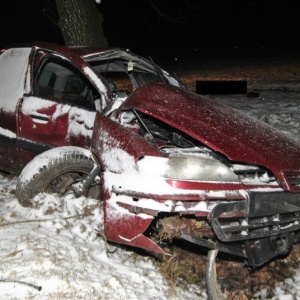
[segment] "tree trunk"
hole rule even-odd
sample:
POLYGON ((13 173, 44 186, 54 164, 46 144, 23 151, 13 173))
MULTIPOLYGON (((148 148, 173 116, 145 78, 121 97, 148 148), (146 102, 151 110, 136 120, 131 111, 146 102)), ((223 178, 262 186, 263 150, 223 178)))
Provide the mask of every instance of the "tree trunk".
POLYGON ((56 0, 56 2, 59 18, 59 26, 61 30, 64 40, 66 46, 96 46, 103 47, 107 46, 106 38, 104 36, 102 25, 103 19, 102 15, 98 10, 96 5, 95 0, 56 0))

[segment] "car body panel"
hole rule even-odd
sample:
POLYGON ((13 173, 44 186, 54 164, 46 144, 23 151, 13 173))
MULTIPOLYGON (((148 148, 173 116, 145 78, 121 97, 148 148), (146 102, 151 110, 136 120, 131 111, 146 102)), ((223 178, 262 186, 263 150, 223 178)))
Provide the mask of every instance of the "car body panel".
POLYGON ((35 142, 44 143, 46 140, 49 145, 58 146, 62 146, 75 137, 80 137, 80 146, 86 148, 90 146, 94 123, 95 116, 96 112, 87 110, 65 103, 61 103, 54 101, 42 99, 35 97, 28 97, 24 96, 19 108, 19 124, 23 124, 19 134, 20 138, 31 140, 35 142))
MULTIPOLYGON (((91 141, 95 116, 96 112, 87 110, 68 104, 39 98, 31 96, 24 96, 19 103, 18 124, 20 125, 19 132, 17 139, 17 144, 19 148, 36 154, 44 151, 50 148, 55 147, 69 145, 76 145, 85 148, 89 148, 91 141)), ((26 151, 23 158, 23 152, 19 152, 19 162, 23 167, 28 161, 26 151)))
POLYGON ((132 157, 136 163, 142 156, 149 155, 162 157, 164 155, 146 141, 146 140, 135 133, 131 130, 104 116, 100 113, 97 113, 94 130, 92 141, 92 148, 99 153, 98 156, 100 158, 102 169, 117 172, 122 172, 126 166, 121 165, 118 167, 112 163, 113 158, 119 154, 112 153, 114 150, 122 152, 126 155, 132 157), (123 139, 125 135, 127 139, 123 139))
POLYGON ((105 117, 101 113, 97 113, 95 123, 95 128, 92 140, 92 150, 96 155, 101 167, 103 174, 102 178, 104 207, 105 233, 109 240, 138 247, 161 253, 165 252, 149 239, 142 234, 148 227, 154 218, 145 214, 137 215, 129 212, 125 209, 120 208, 115 199, 112 193, 112 185, 109 179, 109 174, 117 174, 121 177, 125 174, 130 174, 133 170, 137 168, 136 163, 145 155, 150 155, 159 157, 163 156, 156 148, 152 146, 144 139, 129 129, 125 128, 119 124, 105 117), (124 136, 128 137, 125 140, 124 136))
POLYGON ((223 154, 231 160, 256 164, 263 165, 269 169, 278 177, 285 188, 288 188, 282 175, 282 171, 289 170, 300 171, 300 151, 299 144, 261 121, 255 120, 240 112, 231 108, 223 106, 213 101, 187 91, 165 85, 157 84, 137 90, 132 94, 123 107, 124 110, 134 109, 154 117, 176 128, 190 136, 198 140, 209 147, 223 154))

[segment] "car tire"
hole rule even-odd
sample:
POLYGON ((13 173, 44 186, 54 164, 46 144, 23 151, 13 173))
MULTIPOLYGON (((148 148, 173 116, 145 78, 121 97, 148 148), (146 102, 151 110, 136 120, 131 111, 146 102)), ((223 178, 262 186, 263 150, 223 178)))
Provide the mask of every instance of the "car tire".
MULTIPOLYGON (((77 147, 62 147, 51 149, 35 157, 23 170, 18 179, 16 189, 16 195, 19 202, 22 206, 27 207, 32 205, 32 199, 40 193, 55 193, 61 196, 72 189, 71 185, 84 179, 94 169, 94 164, 90 157, 88 150, 77 147)), ((101 194, 101 185, 93 185, 86 195, 92 198, 99 198, 101 194)))

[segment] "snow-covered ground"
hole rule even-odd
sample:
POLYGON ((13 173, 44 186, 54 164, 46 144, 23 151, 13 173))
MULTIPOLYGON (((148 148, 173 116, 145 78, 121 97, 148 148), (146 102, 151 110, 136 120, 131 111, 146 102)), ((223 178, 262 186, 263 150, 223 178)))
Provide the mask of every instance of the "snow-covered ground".
MULTIPOLYGON (((206 291, 192 285, 184 289, 174 284, 170 284, 161 274, 153 259, 106 243, 101 235, 103 229, 101 204, 94 200, 82 197, 75 199, 70 195, 61 200, 51 195, 36 200, 36 209, 24 208, 19 205, 14 195, 16 177, 0 172, 0 299, 139 299, 207 299, 206 291), (106 247, 111 253, 107 254, 106 247)), ((282 76, 269 78, 270 71, 266 67, 264 76, 255 77, 259 72, 249 72, 253 70, 248 66, 248 72, 234 69, 237 78, 247 79, 249 83, 249 90, 260 93, 259 98, 248 98, 244 95, 209 96, 211 98, 245 112, 272 125, 300 142, 300 68, 297 68, 292 77, 282 76)), ((293 277, 279 283, 275 289, 275 296, 271 299, 300 299, 300 267, 293 277)), ((184 76, 183 80, 190 84, 196 80, 205 78, 210 79, 217 73, 220 79, 235 79, 225 74, 231 74, 229 69, 219 69, 213 73, 206 69, 198 74, 191 73, 184 76)), ((262 290, 259 297, 264 298, 262 290)), ((277 67, 274 64, 272 70, 277 67)))
MULTIPOLYGON (((53 196, 47 196, 42 203, 35 203, 40 209, 21 208, 11 191, 15 188, 15 178, 1 176, 0 182, 2 189, 1 193, 0 254, 1 259, 0 272, 0 299, 159 299, 192 299, 196 291, 185 291, 169 286, 151 260, 121 249, 107 256, 103 238, 97 236, 97 232, 102 230, 102 213, 101 206, 97 201, 84 198, 72 199, 72 196, 68 196, 63 199, 58 199, 53 196), (26 285, 22 282, 33 284, 37 287, 26 285), (41 292, 36 288, 42 286, 41 292)), ((108 249, 113 251, 116 247, 108 245, 108 249)))

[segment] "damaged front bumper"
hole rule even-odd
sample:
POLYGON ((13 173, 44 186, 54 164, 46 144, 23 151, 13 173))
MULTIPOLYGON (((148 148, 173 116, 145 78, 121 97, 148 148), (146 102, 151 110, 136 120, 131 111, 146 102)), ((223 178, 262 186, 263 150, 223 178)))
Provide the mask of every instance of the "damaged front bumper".
POLYGON ((115 187, 108 194, 108 200, 105 205, 107 217, 105 226, 108 239, 118 242, 165 254, 158 244, 143 234, 150 224, 157 219, 164 218, 170 218, 169 226, 164 230, 176 231, 174 237, 186 240, 192 243, 208 249, 216 249, 222 252, 245 259, 250 268, 255 268, 267 262, 277 256, 289 253, 295 239, 295 234, 300 228, 300 194, 280 191, 264 192, 227 191, 215 192, 194 191, 190 193, 168 195, 142 194, 122 190, 115 187), (199 222, 205 222, 205 226, 193 229, 192 220, 199 222), (112 211, 119 214, 118 218, 110 218, 112 211), (172 219, 176 215, 179 221, 175 227, 172 219))

